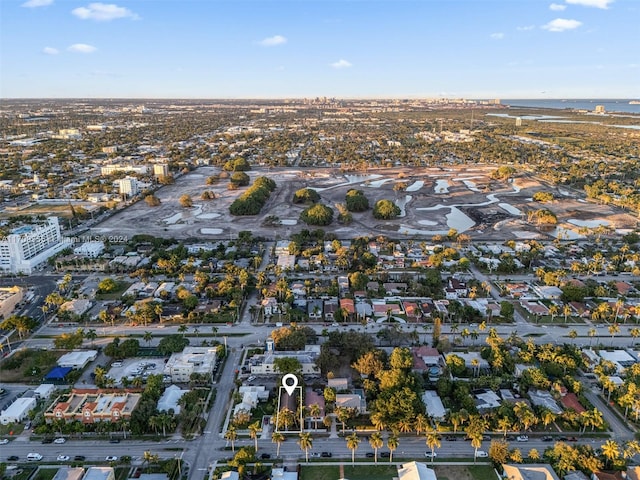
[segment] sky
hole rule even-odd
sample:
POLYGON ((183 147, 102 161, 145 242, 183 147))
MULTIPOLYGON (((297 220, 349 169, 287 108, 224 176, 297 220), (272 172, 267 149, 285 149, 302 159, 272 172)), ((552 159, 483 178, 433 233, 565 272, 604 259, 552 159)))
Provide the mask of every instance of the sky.
POLYGON ((61 0, 0 0, 0 98, 293 98, 326 96, 341 98, 640 98, 640 0, 190 0, 121 0, 100 2, 61 0))

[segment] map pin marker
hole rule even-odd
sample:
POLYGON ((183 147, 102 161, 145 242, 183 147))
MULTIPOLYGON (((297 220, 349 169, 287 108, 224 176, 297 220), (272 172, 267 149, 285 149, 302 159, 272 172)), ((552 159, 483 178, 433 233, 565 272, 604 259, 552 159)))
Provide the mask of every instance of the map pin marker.
POLYGON ((291 396, 298 385, 298 379, 296 375, 290 373, 283 376, 282 381, 282 385, 289 396, 291 396))

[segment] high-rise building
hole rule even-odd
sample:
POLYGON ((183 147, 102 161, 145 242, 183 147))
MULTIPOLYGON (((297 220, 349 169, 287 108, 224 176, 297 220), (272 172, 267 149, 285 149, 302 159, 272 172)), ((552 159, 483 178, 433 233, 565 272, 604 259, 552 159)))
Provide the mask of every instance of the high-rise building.
POLYGON ((158 178, 160 177, 164 177, 168 176, 169 173, 168 164, 154 164, 153 169, 154 176, 158 178))
POLYGON ((129 197, 135 196, 139 191, 139 187, 137 179, 132 177, 126 177, 118 180, 119 192, 121 195, 125 195, 129 197))
POLYGON ((0 271, 11 273, 20 273, 31 274, 34 268, 63 249, 64 245, 57 217, 48 217, 46 223, 38 225, 25 225, 15 229, 5 238, 0 241, 0 271))

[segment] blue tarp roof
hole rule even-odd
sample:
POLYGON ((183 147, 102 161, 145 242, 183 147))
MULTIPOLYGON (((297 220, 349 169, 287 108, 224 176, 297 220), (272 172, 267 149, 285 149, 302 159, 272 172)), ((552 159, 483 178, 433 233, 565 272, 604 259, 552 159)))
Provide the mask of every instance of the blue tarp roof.
POLYGON ((45 377, 46 380, 61 380, 65 378, 65 376, 73 369, 70 367, 63 367, 57 366, 52 369, 45 377))

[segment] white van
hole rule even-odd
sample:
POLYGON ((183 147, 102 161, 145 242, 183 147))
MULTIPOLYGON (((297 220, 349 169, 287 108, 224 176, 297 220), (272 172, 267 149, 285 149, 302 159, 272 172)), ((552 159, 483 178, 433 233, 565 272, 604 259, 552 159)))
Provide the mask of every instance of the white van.
POLYGON ((37 453, 29 453, 27 456, 27 460, 30 461, 38 461, 42 460, 43 456, 41 454, 37 453))

